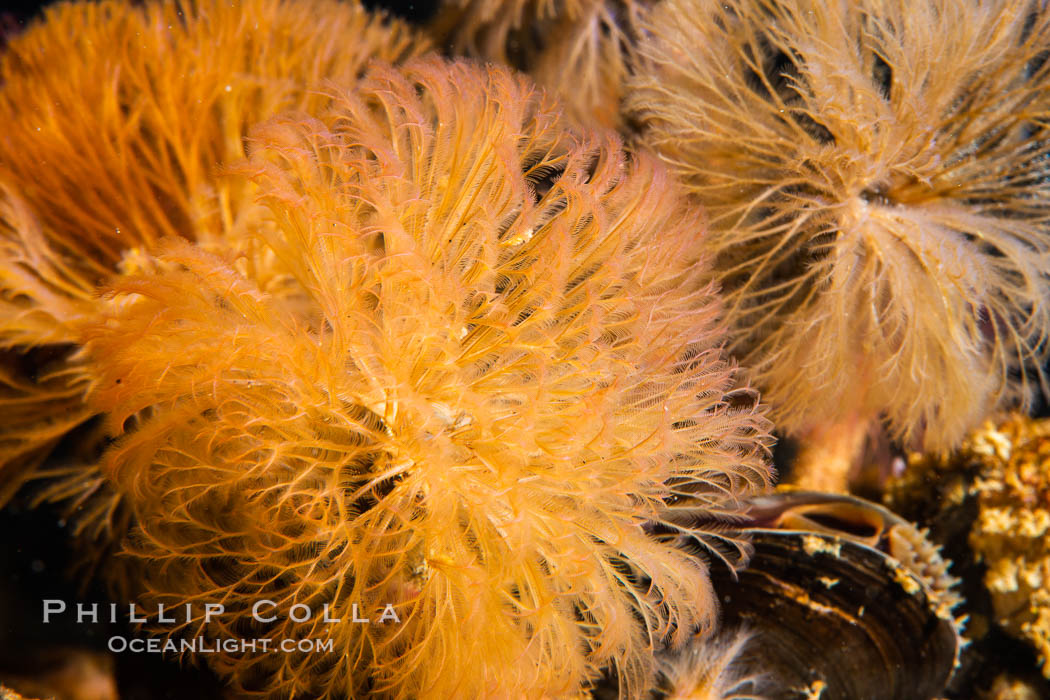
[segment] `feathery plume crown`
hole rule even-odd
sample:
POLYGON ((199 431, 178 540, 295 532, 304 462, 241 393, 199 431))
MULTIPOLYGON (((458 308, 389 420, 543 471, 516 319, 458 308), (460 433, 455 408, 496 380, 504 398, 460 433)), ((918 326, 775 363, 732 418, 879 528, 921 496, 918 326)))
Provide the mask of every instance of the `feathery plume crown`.
POLYGON ((627 159, 615 135, 568 132, 554 103, 509 71, 433 60, 414 62, 401 71, 379 63, 355 90, 331 92, 332 107, 314 116, 295 114, 268 122, 254 131, 252 155, 239 174, 254 181, 271 215, 251 232, 256 245, 241 252, 172 239, 111 284, 95 319, 81 325, 82 343, 95 379, 87 401, 118 438, 102 455, 102 468, 135 516, 124 553, 140 562, 144 601, 223 603, 227 617, 183 625, 182 633, 217 637, 332 638, 341 655, 227 653, 208 657, 245 692, 319 697, 371 693, 403 697, 565 695, 594 683, 603 667, 614 666, 625 697, 641 695, 654 670, 653 646, 678 643, 713 622, 715 606, 702 557, 733 556, 734 543, 709 524, 738 514, 744 497, 767 486, 767 423, 721 353, 716 303, 705 283, 693 211, 679 200, 661 167, 648 158, 627 159), (392 605, 402 623, 364 625, 287 622, 293 605, 325 605, 342 618, 392 605), (272 600, 283 624, 260 628, 245 622, 258 599, 272 600), (260 272, 284 283, 260 287, 260 272))
POLYGON ((825 2, 816 0, 669 0, 654 11, 631 103, 633 114, 645 123, 647 139, 710 210, 716 275, 723 288, 734 337, 732 346, 772 405, 779 426, 791 433, 851 415, 884 416, 895 437, 935 448, 951 447, 994 406, 1028 396, 1046 355, 1050 315, 1047 172, 1050 65, 1045 59, 1050 17, 1043 4, 1019 0, 957 2, 953 0, 825 2))

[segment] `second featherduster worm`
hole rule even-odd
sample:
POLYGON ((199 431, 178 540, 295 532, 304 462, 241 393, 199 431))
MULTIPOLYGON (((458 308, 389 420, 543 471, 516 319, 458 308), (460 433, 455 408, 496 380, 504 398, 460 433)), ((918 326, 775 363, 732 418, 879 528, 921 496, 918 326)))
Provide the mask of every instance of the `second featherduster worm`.
POLYGON ((249 127, 284 110, 314 110, 325 102, 318 89, 326 80, 349 84, 361 77, 370 58, 395 62, 424 52, 429 45, 406 25, 371 14, 358 3, 325 0, 158 0, 136 4, 108 1, 56 3, 0 50, 0 279, 0 463, 0 505, 56 450, 65 434, 79 431, 75 461, 88 462, 97 445, 110 437, 98 431, 82 399, 90 378, 80 370, 74 321, 94 305, 97 287, 120 267, 133 268, 131 250, 154 247, 163 237, 236 239, 257 210, 249 181, 218 176, 222 168, 245 157, 245 138, 249 127))
POLYGON ((848 455, 864 433, 869 424, 883 418, 894 438, 933 449, 951 448, 995 406, 1024 401, 1039 382, 1050 330, 1050 177, 1050 64, 1046 61, 1050 16, 1043 3, 1014 0, 959 2, 952 0, 826 2, 815 0, 669 0, 654 11, 643 48, 645 64, 636 77, 631 112, 645 124, 645 136, 710 211, 716 275, 725 292, 734 348, 773 407, 778 427, 848 455))
POLYGON ((253 180, 269 213, 237 245, 173 239, 129 257, 78 327, 79 345, 92 379, 86 402, 115 438, 101 455, 101 471, 130 511, 133 524, 122 546, 143 605, 223 604, 224 615, 179 624, 177 633, 208 638, 333 639, 338 654, 224 652, 206 658, 243 691, 282 696, 513 697, 575 694, 612 667, 625 696, 641 695, 653 671, 653 646, 676 643, 713 623, 716 609, 704 561, 734 554, 715 523, 739 513, 743 499, 768 485, 768 423, 721 353, 720 329, 692 212, 674 193, 661 166, 647 158, 628 159, 614 134, 567 131, 555 103, 510 71, 432 59, 399 70, 379 63, 354 90, 331 89, 329 109, 267 121, 253 132, 250 159, 229 176, 253 180), (277 622, 262 624, 252 613, 261 599, 277 622), (320 618, 325 604, 340 625, 320 618), (352 623, 355 609, 372 624, 352 623))

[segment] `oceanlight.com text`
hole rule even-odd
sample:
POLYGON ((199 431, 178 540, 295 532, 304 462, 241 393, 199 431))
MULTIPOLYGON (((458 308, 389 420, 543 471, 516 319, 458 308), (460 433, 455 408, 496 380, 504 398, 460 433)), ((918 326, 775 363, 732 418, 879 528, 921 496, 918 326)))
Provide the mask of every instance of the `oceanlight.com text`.
POLYGON ((332 653, 334 649, 334 639, 293 639, 289 638, 277 640, 267 638, 259 639, 242 639, 230 638, 211 640, 203 638, 179 639, 164 639, 154 638, 146 639, 115 636, 108 639, 108 650, 114 653, 147 653, 164 654, 193 653, 203 654, 216 653, 241 654, 248 653, 332 653))

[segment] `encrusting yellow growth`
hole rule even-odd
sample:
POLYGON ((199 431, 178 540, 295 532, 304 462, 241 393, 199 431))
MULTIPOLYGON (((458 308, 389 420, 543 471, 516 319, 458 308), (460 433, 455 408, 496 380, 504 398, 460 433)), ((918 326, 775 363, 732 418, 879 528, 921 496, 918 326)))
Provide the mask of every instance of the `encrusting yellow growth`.
POLYGON ((542 85, 560 95, 571 114, 582 123, 614 127, 620 125, 622 117, 620 104, 633 59, 633 49, 643 13, 654 0, 445 0, 441 12, 431 27, 438 44, 447 46, 455 53, 466 54, 513 65, 528 72, 542 85))
POLYGON ((996 406, 1026 401, 1040 375, 1050 327, 1047 151, 1050 110, 1050 65, 1045 59, 1050 11, 1026 0, 959 2, 955 0, 864 0, 836 3, 807 0, 669 0, 655 8, 644 27, 649 37, 639 48, 644 62, 632 84, 630 112, 644 124, 643 140, 658 150, 710 213, 711 247, 733 330, 732 348, 771 404, 778 428, 802 438, 814 432, 839 435, 843 451, 857 450, 869 425, 883 418, 894 438, 930 449, 953 447, 996 406))
MULTIPOLYGON (((722 353, 718 306, 705 275, 697 212, 682 202, 664 170, 650 158, 627 159, 615 134, 566 130, 559 107, 509 70, 431 60, 398 69, 379 63, 353 90, 329 86, 324 107, 271 120, 252 131, 250 159, 228 173, 255 187, 269 214, 252 216, 234 237, 203 230, 123 249, 117 276, 92 298, 13 297, 27 309, 2 321, 53 313, 46 304, 78 304, 62 324, 87 390, 85 405, 114 440, 100 448, 99 472, 121 497, 134 525, 121 544, 144 608, 196 606, 191 622, 156 627, 162 633, 209 639, 332 639, 336 654, 235 651, 201 655, 242 693, 279 697, 554 697, 581 692, 611 666, 625 698, 641 696, 654 674, 654 649, 674 646, 713 625, 716 607, 703 558, 732 558, 744 550, 712 524, 740 513, 743 499, 768 486, 768 423, 722 353), (253 605, 272 600, 273 624, 253 621, 253 605), (204 604, 225 605, 225 613, 204 620, 204 604), (354 607, 370 624, 352 623, 354 607)), ((68 247, 44 245, 38 256, 52 269, 70 265, 68 247)), ((4 269, 23 269, 5 253, 4 269)))
POLYGON ((65 434, 91 417, 82 397, 89 379, 80 357, 66 352, 79 341, 71 323, 94 307, 95 290, 138 247, 150 247, 166 236, 234 238, 253 216, 252 187, 241 179, 219 178, 220 169, 244 158, 248 126, 283 110, 316 108, 328 98, 314 91, 326 80, 345 82, 359 78, 371 57, 396 61, 427 49, 427 42, 400 23, 388 23, 355 4, 325 0, 170 0, 140 5, 111 1, 56 4, 0 53, 0 285, 0 349, 7 352, 0 364, 0 497, 2 503, 65 434), (26 347, 50 347, 35 354, 24 372, 26 347))
POLYGON ((1013 634, 1029 641, 1037 649, 1044 675, 1050 678, 1050 421, 1014 416, 997 426, 989 423, 968 440, 964 452, 978 459, 982 466, 975 485, 979 512, 969 539, 974 551, 986 564, 985 584, 991 594, 997 621, 1013 634))

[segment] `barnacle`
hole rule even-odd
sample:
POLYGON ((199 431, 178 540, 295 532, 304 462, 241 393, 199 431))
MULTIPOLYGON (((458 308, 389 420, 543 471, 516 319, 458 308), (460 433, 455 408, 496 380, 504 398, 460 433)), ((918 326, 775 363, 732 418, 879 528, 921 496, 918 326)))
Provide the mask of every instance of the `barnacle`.
POLYGON ((455 53, 471 55, 510 64, 527 71, 541 84, 559 94, 574 117, 584 123, 595 123, 610 127, 619 125, 622 118, 620 104, 634 57, 633 49, 643 14, 654 0, 444 0, 442 11, 431 27, 440 44, 446 45, 455 53))
POLYGON ((762 686, 778 697, 911 699, 939 697, 958 665, 965 617, 960 616, 959 580, 947 572, 950 565, 924 531, 872 502, 848 495, 820 493, 788 488, 767 496, 753 497, 747 519, 740 525, 753 547, 748 567, 731 576, 726 571, 711 572, 717 594, 724 592, 723 623, 732 628, 743 623, 751 632, 745 656, 728 667, 742 674, 757 669, 762 686))
POLYGON ((1042 3, 1014 0, 976 2, 879 0, 833 3, 810 0, 668 0, 651 13, 629 107, 645 128, 644 141, 657 149, 710 212, 712 250, 733 332, 732 348, 771 404, 779 429, 839 451, 838 462, 848 463, 871 423, 883 419, 893 438, 929 449, 951 448, 991 410, 1014 401, 1023 405, 1041 378, 1050 318, 1047 231, 1050 180, 1046 177, 1050 64, 1044 60, 1050 13, 1042 3))
POLYGON ((282 110, 316 108, 326 99, 315 90, 325 80, 350 81, 358 78, 371 57, 397 61, 428 47, 403 24, 389 24, 355 4, 327 0, 169 0, 140 5, 112 1, 57 4, 47 10, 44 20, 12 40, 0 56, 0 235, 0 408, 6 415, 0 430, 0 502, 4 501, 65 435, 79 427, 95 437, 77 443, 100 442, 106 437, 88 423, 93 415, 82 399, 92 375, 74 348, 78 341, 74 323, 90 311, 98 284, 123 267, 135 267, 134 251, 168 237, 233 239, 253 215, 252 187, 242 180, 217 177, 221 167, 244 158, 247 127, 282 110))
POLYGON ((713 524, 740 513, 743 498, 768 485, 768 422, 721 353, 716 304, 694 227, 696 217, 652 158, 627 159, 615 134, 568 131, 554 102, 507 70, 432 60, 397 69, 381 63, 354 89, 328 89, 325 108, 271 120, 253 131, 250 159, 230 174, 253 182, 268 213, 245 226, 245 245, 197 234, 125 252, 118 275, 69 326, 90 383, 85 404, 115 439, 102 450, 99 469, 131 510, 133 527, 122 544, 144 606, 197 604, 193 619, 161 630, 196 638, 333 639, 337 655, 227 650, 206 657, 243 692, 279 696, 517 697, 577 693, 612 666, 625 696, 639 696, 654 670, 653 651, 709 629, 715 610, 704 559, 739 557, 745 546, 713 524), (258 601, 272 601, 273 625, 252 620, 258 601), (226 614, 209 619, 199 613, 202 604, 224 604, 226 614), (325 603, 342 624, 328 624, 319 613, 325 603), (373 624, 352 623, 355 610, 373 624))

